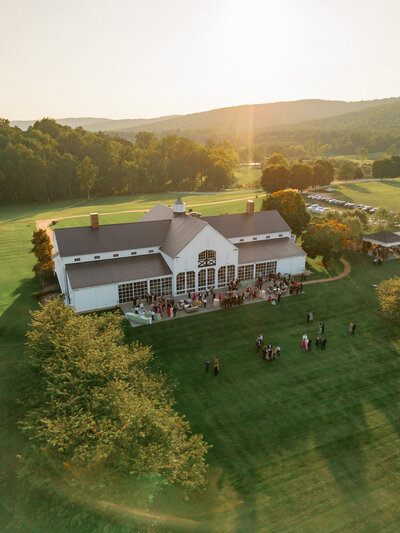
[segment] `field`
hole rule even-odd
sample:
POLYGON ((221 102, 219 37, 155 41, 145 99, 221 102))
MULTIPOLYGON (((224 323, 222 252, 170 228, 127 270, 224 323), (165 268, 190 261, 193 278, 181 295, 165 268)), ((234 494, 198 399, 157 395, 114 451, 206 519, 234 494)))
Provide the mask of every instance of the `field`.
POLYGON ((400 209, 400 178, 393 179, 380 181, 361 182, 361 183, 350 182, 346 184, 334 185, 336 191, 331 195, 338 199, 344 200, 348 202, 359 203, 376 207, 384 207, 390 209, 400 209))
POLYGON ((399 270, 397 262, 386 263, 383 269, 375 268, 368 259, 352 257, 353 273, 341 281, 309 286, 304 295, 283 300, 278 308, 261 303, 229 311, 158 324, 154 329, 140 328, 129 330, 131 338, 153 346, 156 356, 156 365, 179 384, 176 394, 179 410, 186 414, 194 430, 202 433, 214 447, 209 453, 211 488, 194 507, 188 507, 186 516, 198 519, 204 526, 204 531, 372 531, 395 531, 400 519, 400 508, 397 503, 400 495, 399 466, 400 332, 398 327, 376 315, 376 294, 371 285, 399 270), (321 319, 325 322, 328 342, 326 351, 301 352, 301 336, 305 332, 314 337, 321 319), (282 357, 277 361, 267 364, 254 349, 254 339, 261 331, 267 342, 282 344, 282 357), (216 356, 220 358, 221 372, 218 377, 204 373, 204 359, 216 356), (314 325, 306 326, 306 311, 314 310, 314 325), (357 321, 356 336, 347 333, 350 320, 357 321))
POLYGON ((160 202, 166 205, 172 205, 179 195, 189 207, 199 204, 239 199, 245 197, 249 197, 265 193, 251 189, 246 191, 238 190, 230 190, 225 192, 213 193, 181 193, 177 192, 115 197, 93 198, 91 200, 81 199, 66 201, 53 202, 48 204, 39 204, 2 206, 0 214, 0 222, 30 221, 31 220, 84 215, 95 211, 101 213, 113 213, 122 211, 137 210, 149 210, 156 202, 160 202))
POLYGON ((244 188, 248 188, 248 187, 253 185, 257 180, 260 180, 262 173, 260 167, 251 166, 247 166, 241 165, 238 170, 235 174, 238 184, 242 185, 244 188))
MULTIPOLYGON (((400 332, 398 326, 380 317, 375 311, 377 304, 373 283, 399 272, 399 263, 393 260, 376 269, 368 259, 349 256, 353 269, 349 277, 339 281, 308 286, 304 295, 284 299, 276 309, 265 303, 154 325, 150 328, 127 329, 130 339, 154 345, 155 367, 165 371, 176 386, 175 395, 179 411, 186 414, 194 431, 201 432, 213 447, 209 454, 209 487, 204 495, 192 502, 182 502, 173 491, 167 498, 155 500, 150 512, 169 513, 172 525, 176 517, 190 518, 205 532, 300 531, 396 531, 399 520, 400 410, 400 332), (302 333, 315 334, 319 320, 325 321, 328 343, 326 352, 303 353, 299 347, 302 333), (283 346, 281 359, 272 363, 265 363, 253 348, 254 339, 262 331, 266 341, 283 346), (204 374, 204 359, 215 355, 220 358, 221 375, 204 374), (309 309, 313 309, 315 325, 306 329, 305 316, 309 309), (357 334, 352 338, 346 330, 351 319, 357 322, 357 334)), ((104 199, 35 207, 2 209, 2 216, 9 221, 0 225, 1 268, 0 273, 0 342, 1 367, 0 398, 3 421, 1 432, 1 485, 4 516, 0 517, 2 525, 16 514, 26 521, 25 531, 67 531, 60 523, 49 529, 32 518, 26 510, 14 506, 15 491, 14 468, 23 444, 16 429, 16 421, 23 406, 16 401, 22 398, 24 337, 30 309, 38 306, 31 293, 39 288, 32 275, 33 256, 29 252, 34 223, 32 219, 82 215, 91 211, 108 212, 148 208, 157 200, 172 202, 175 195, 167 198, 104 199)), ((243 210, 242 200, 231 203, 203 206, 201 211, 206 214, 243 210)), ((140 213, 123 215, 102 215, 102 222, 124 221, 126 216, 136 220, 140 213)), ((195 195, 190 202, 221 201, 220 195, 207 197, 195 195)), ((89 223, 87 217, 66 220, 57 224, 89 223)), ((339 267, 335 262, 330 273, 334 275, 339 267)), ((315 276, 327 275, 322 269, 315 276)), ((222 198, 236 198, 229 193, 222 198)))

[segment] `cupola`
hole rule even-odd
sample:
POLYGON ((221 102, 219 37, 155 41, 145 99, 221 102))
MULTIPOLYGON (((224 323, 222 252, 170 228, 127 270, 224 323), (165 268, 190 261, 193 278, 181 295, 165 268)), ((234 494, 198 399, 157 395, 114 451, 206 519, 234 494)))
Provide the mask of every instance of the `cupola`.
POLYGON ((182 198, 178 198, 174 204, 173 211, 174 216, 186 214, 186 207, 185 203, 180 199, 182 198))

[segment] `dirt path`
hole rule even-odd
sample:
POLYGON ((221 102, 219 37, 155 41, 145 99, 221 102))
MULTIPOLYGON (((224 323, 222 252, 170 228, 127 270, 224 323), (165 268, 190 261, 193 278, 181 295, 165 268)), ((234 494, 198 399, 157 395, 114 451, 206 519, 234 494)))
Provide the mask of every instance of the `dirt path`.
MULTIPOLYGON (((53 221, 58 221, 68 219, 81 218, 86 216, 89 217, 91 213, 86 213, 88 214, 73 215, 61 217, 56 217, 45 219, 39 219, 35 221, 36 228, 45 230, 49 236, 52 241, 53 238, 53 232, 50 225, 53 221)), ((254 199, 259 196, 257 195, 250 196, 244 197, 218 201, 214 202, 209 202, 193 204, 187 204, 187 207, 191 208, 201 206, 215 205, 247 200, 254 199)), ((117 214, 140 213, 146 213, 151 208, 147 208, 147 209, 129 210, 110 212, 99 212, 99 215, 112 215, 117 214)))
POLYGON ((351 266, 348 261, 343 258, 340 258, 340 260, 344 266, 344 269, 341 274, 331 278, 325 278, 316 280, 312 280, 303 282, 303 285, 307 285, 312 284, 326 282, 335 281, 343 278, 347 276, 351 271, 351 266))

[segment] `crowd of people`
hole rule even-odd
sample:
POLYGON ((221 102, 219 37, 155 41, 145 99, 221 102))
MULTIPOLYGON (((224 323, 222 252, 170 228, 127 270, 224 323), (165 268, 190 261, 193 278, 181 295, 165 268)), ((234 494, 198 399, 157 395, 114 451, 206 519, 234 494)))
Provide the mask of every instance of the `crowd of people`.
POLYGON ((262 347, 262 349, 263 359, 269 361, 273 361, 279 356, 280 356, 281 349, 280 345, 277 345, 274 349, 271 344, 265 344, 263 339, 263 335, 261 334, 256 338, 256 342, 255 345, 257 350, 260 351, 262 347))

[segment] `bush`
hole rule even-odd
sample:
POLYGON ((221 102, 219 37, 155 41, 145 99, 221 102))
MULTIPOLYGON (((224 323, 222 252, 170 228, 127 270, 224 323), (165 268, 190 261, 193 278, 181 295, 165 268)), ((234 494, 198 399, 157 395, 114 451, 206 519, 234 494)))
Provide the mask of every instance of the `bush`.
POLYGON ((393 320, 400 321, 400 277, 393 277, 395 278, 388 279, 381 282, 377 288, 381 311, 389 318, 393 320))

